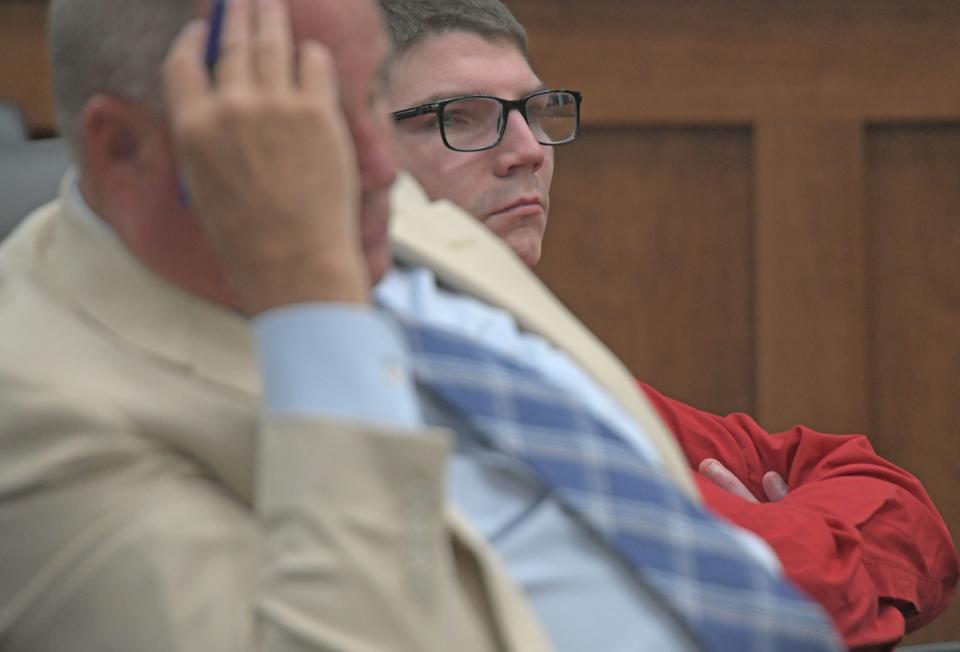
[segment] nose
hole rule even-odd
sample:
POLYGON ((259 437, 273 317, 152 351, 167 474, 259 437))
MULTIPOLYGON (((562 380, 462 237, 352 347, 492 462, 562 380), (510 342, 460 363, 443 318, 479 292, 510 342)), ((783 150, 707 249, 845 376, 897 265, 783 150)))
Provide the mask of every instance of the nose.
POLYGON ((528 124, 519 111, 513 110, 508 113, 506 128, 501 142, 495 149, 497 155, 495 169, 498 176, 509 176, 514 170, 528 168, 532 171, 537 171, 543 164, 546 156, 545 147, 538 142, 528 124))
POLYGON ((370 117, 354 133, 361 187, 366 192, 377 190, 391 185, 397 176, 397 166, 393 143, 393 123, 385 113, 383 117, 370 117))

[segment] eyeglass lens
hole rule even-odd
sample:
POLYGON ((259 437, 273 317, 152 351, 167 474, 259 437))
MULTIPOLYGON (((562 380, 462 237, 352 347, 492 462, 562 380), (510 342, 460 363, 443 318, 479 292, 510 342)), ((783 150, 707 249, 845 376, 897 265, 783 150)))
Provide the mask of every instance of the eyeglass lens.
POLYGON ((561 144, 574 136, 577 126, 577 109, 575 97, 568 93, 549 93, 532 97, 527 103, 526 110, 528 123, 539 141, 544 144, 561 144))
MULTIPOLYGON (((463 150, 478 150, 490 147, 498 141, 503 121, 506 117, 503 107, 497 100, 486 98, 466 98, 451 102, 444 107, 442 124, 445 138, 451 148, 463 150)), ((577 109, 575 97, 571 93, 553 92, 535 95, 526 102, 527 122, 538 141, 546 145, 563 144, 575 136, 577 125, 577 109)))
POLYGON ((467 98, 448 103, 443 109, 442 124, 444 135, 449 146, 458 149, 470 150, 486 148, 496 141, 499 135, 502 107, 496 100, 485 98, 467 98))

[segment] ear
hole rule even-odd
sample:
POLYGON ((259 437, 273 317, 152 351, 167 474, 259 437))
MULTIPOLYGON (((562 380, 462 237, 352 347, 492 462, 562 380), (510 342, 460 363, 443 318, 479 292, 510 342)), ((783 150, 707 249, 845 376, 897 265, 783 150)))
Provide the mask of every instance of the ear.
POLYGON ((90 99, 82 112, 81 130, 83 163, 87 178, 93 180, 105 190, 118 191, 142 174, 146 145, 151 137, 141 109, 115 98, 103 95, 97 95, 90 99))
POLYGON ((81 182, 90 205, 110 222, 115 210, 128 211, 156 203, 165 194, 175 195, 175 162, 165 123, 160 115, 138 103, 128 102, 105 95, 97 95, 90 99, 84 107, 81 120, 81 143, 80 154, 81 182))

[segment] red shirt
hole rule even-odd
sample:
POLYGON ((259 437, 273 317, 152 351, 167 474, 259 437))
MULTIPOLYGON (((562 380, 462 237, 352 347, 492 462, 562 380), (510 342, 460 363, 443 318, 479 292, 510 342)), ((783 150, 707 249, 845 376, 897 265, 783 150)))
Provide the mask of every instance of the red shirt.
POLYGON ((668 398, 641 382, 641 386, 677 438, 693 470, 706 458, 715 458, 725 465, 762 502, 752 503, 721 489, 695 471, 696 480, 708 507, 738 525, 759 535, 775 550, 788 576, 831 614, 849 647, 890 650, 905 634, 931 621, 948 605, 958 582, 958 558, 948 530, 919 480, 876 454, 865 436, 825 435, 800 426, 778 434, 766 433, 747 415, 716 416, 668 398), (767 502, 760 480, 767 471, 778 471, 788 483, 789 493, 781 502, 767 502))

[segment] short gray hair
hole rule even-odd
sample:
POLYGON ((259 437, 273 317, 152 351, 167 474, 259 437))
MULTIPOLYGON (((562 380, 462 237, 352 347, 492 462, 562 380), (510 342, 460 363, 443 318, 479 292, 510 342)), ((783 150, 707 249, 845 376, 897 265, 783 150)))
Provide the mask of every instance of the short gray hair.
POLYGON ((160 72, 162 62, 177 33, 195 16, 196 0, 51 0, 48 25, 54 100, 59 128, 76 152, 79 144, 80 117, 85 104, 97 94, 105 94, 124 100, 143 103, 161 111, 163 107, 160 72))
POLYGON ((426 37, 454 31, 470 32, 490 40, 503 39, 514 43, 523 55, 527 56, 527 36, 525 30, 505 5, 499 0, 379 0, 384 15, 387 28, 393 43, 395 56, 401 56, 426 37))

